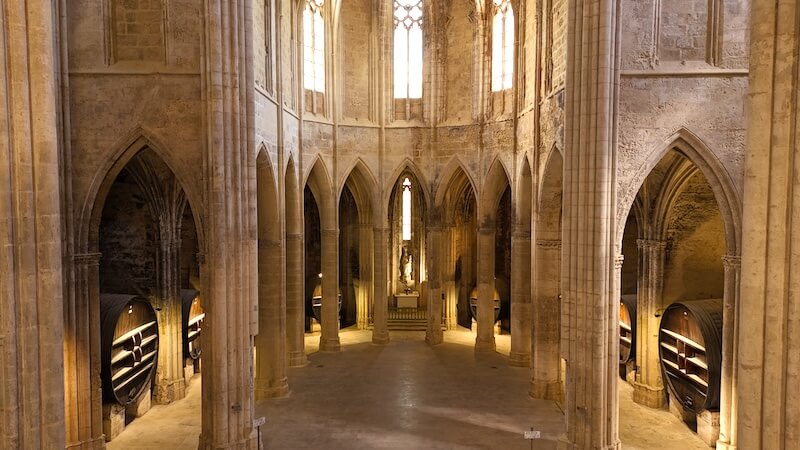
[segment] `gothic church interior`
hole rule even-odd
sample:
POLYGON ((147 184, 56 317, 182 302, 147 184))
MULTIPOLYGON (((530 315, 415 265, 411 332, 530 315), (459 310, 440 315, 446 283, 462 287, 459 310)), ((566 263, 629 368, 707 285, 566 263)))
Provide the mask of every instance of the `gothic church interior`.
POLYGON ((800 445, 800 302, 800 118, 800 5, 792 0, 25 0, 0 7, 0 202, 0 448, 46 449, 161 448, 239 449, 278 448, 527 448, 580 449, 791 449, 800 445))

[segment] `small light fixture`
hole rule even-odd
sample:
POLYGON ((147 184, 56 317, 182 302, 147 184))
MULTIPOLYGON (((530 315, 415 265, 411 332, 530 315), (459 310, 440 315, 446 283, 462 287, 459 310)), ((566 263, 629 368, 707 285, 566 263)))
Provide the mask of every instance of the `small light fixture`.
POLYGON ((133 305, 129 305, 129 307, 128 314, 132 314, 133 310, 133 305))
POLYGON ((320 278, 322 278, 322 273, 319 273, 318 276, 320 278))

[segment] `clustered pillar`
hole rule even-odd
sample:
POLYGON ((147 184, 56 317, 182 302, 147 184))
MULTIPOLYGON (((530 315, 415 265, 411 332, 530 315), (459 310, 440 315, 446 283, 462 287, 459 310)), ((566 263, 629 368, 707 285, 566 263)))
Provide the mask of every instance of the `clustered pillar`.
POLYGON ((495 235, 496 231, 494 227, 483 227, 478 229, 478 269, 477 331, 475 350, 479 352, 496 350, 494 331, 494 300, 495 282, 494 278, 495 250, 495 235))
POLYGON ((521 367, 529 367, 531 362, 532 309, 531 302, 531 236, 529 231, 516 230, 512 235, 511 249, 512 253, 511 270, 511 349, 509 357, 509 364, 521 367))
POLYGON ((638 239, 637 244, 639 251, 639 277, 637 281, 637 316, 636 357, 637 367, 633 398, 635 402, 653 408, 661 408, 665 406, 666 400, 661 376, 658 339, 660 319, 659 312, 662 302, 666 241, 655 239, 638 239))
POLYGON ((340 351, 339 328, 339 258, 338 251, 339 229, 322 229, 321 234, 321 240, 322 294, 320 351, 340 351))

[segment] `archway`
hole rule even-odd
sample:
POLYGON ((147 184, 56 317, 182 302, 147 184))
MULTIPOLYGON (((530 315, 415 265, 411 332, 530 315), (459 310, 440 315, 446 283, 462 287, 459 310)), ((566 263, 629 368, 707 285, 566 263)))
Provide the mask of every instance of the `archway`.
POLYGON ((442 286, 445 299, 444 310, 446 330, 454 330, 459 326, 472 329, 472 317, 469 304, 471 291, 477 283, 477 233, 477 206, 475 188, 463 167, 457 163, 449 176, 443 179, 437 190, 436 205, 441 212, 443 233, 442 286))
MULTIPOLYGON (((673 146, 656 164, 641 185, 628 216, 622 239, 624 260, 622 274, 622 294, 635 293, 635 365, 628 364, 621 369, 633 386, 633 401, 656 409, 667 405, 693 427, 706 436, 715 435, 708 444, 716 443, 718 429, 698 417, 710 417, 719 414, 723 347, 723 321, 730 320, 724 307, 726 292, 726 271, 722 260, 731 244, 727 240, 723 207, 712 185, 718 180, 710 181, 700 165, 678 146, 673 146), (717 316, 720 321, 699 324, 717 337, 704 342, 703 335, 691 331, 695 319, 689 312, 699 304, 706 310, 702 320, 717 316), (688 305, 680 324, 675 323, 667 308, 674 304, 688 305), (689 391, 703 394, 696 398, 689 391), (631 278, 635 274, 635 291, 631 278), (702 351, 696 347, 702 342, 702 351)), ((625 431, 623 417, 620 430, 624 437, 625 431)), ((621 346, 625 336, 620 324, 621 346)))
POLYGON ((534 268, 532 310, 532 375, 530 395, 535 398, 547 399, 559 401, 564 398, 562 361, 560 357, 561 263, 561 248, 563 201, 563 160, 559 149, 553 147, 540 178, 537 205, 534 215, 535 227, 533 264, 534 268))
POLYGON ((389 307, 388 323, 391 331, 394 321, 417 321, 422 329, 427 326, 427 292, 426 243, 427 207, 421 183, 416 175, 409 169, 405 169, 396 180, 393 186, 389 200, 388 215, 389 232, 387 253, 388 257, 389 307))
POLYGON ((258 334, 255 338, 255 384, 254 388, 256 400, 288 395, 288 382, 286 372, 286 297, 283 293, 283 271, 275 268, 282 267, 282 232, 279 212, 280 207, 276 182, 267 151, 263 148, 257 156, 256 165, 257 230, 258 244, 258 334))
POLYGON ((97 197, 90 229, 90 245, 99 250, 100 259, 97 270, 97 294, 89 294, 98 300, 100 324, 95 336, 99 336, 100 360, 90 362, 99 366, 101 375, 104 433, 111 440, 123 431, 126 423, 148 411, 152 402, 166 404, 186 396, 187 385, 200 366, 201 338, 204 319, 199 267, 196 257, 200 248, 196 225, 183 188, 173 172, 152 148, 143 146, 130 152, 128 160, 119 160, 115 170, 111 170, 97 197), (144 310, 152 309, 152 322, 144 310))

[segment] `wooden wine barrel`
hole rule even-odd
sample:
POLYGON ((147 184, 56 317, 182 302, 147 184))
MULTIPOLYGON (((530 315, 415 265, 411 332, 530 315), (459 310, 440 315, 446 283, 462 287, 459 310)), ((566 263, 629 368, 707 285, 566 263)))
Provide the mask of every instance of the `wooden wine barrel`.
POLYGON ((622 295, 620 302, 620 319, 619 323, 620 335, 619 349, 620 357, 620 363, 624 364, 631 360, 635 360, 636 354, 636 305, 637 299, 636 295, 622 295))
MULTIPOLYGON (((472 315, 477 321, 478 293, 478 288, 477 286, 472 289, 470 296, 470 310, 472 315)), ((494 321, 497 321, 499 316, 500 310, 500 297, 499 292, 495 288, 493 297, 494 309, 494 321)))
MULTIPOLYGON (((311 310, 312 314, 317 320, 321 322, 322 289, 321 279, 317 284, 314 290, 312 295, 311 310)), ((340 289, 338 295, 338 308, 337 310, 340 314, 342 306, 342 294, 340 289)))
POLYGON ((720 395, 720 377, 722 354, 722 337, 723 303, 721 299, 682 301, 671 304, 664 312, 661 320, 659 336, 659 353, 664 379, 673 398, 682 404, 685 410, 697 413, 703 410, 718 410, 720 395))
POLYGON ((182 308, 183 348, 184 358, 196 360, 200 357, 201 351, 199 338, 202 331, 205 315, 200 299, 198 296, 198 291, 190 289, 181 290, 182 308))
POLYGON ((125 405, 134 402, 145 391, 156 369, 159 341, 157 320, 155 311, 148 301, 142 297, 122 294, 100 294, 101 344, 101 380, 105 400, 125 405))

